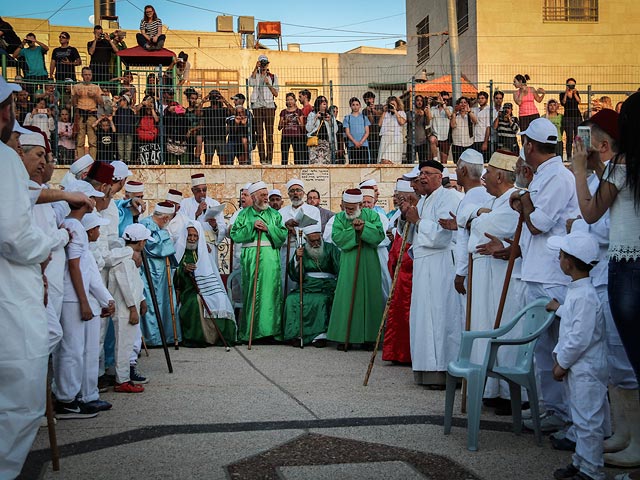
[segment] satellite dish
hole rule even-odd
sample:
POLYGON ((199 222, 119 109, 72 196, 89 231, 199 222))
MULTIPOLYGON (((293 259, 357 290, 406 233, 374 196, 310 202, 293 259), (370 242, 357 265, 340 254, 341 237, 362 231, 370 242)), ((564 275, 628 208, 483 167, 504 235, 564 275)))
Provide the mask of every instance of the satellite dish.
POLYGON ((91 25, 95 25, 95 17, 94 15, 90 15, 88 18, 88 20, 91 25))

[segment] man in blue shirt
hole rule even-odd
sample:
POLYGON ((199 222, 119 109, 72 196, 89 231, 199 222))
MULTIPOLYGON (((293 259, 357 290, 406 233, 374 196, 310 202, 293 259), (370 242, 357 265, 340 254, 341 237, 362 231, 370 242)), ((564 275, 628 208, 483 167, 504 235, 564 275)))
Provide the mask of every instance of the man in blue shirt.
POLYGON ((34 33, 29 33, 13 53, 14 59, 24 58, 26 63, 26 69, 24 78, 26 86, 26 89, 29 93, 31 98, 34 98, 34 92, 38 89, 43 87, 43 82, 47 80, 48 76, 44 60, 44 56, 49 49, 47 45, 37 40, 34 33))

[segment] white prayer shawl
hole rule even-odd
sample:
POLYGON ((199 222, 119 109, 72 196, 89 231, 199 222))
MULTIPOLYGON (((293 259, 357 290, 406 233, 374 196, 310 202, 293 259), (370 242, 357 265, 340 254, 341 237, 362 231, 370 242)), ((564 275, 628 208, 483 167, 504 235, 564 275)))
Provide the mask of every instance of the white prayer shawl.
MULTIPOLYGON (((285 242, 281 248, 281 261, 282 283, 283 289, 286 284, 288 290, 283 293, 286 295, 297 287, 297 282, 292 281, 290 278, 285 282, 288 261, 293 257, 297 246, 299 232, 302 230, 298 227, 295 227, 295 236, 292 235, 288 237, 289 245, 289 256, 287 259, 287 243, 285 242)), ((321 225, 321 219, 319 209, 303 202, 299 207, 295 208, 291 205, 288 205, 279 210, 282 220, 282 225, 293 218, 301 208, 305 215, 316 220, 321 225)), ((302 239, 302 244, 307 243, 303 234, 302 239)))
POLYGON ((412 367, 414 371, 439 372, 446 371, 448 363, 457 358, 464 319, 464 314, 461 296, 452 288, 455 274, 452 242, 453 232, 442 228, 438 223, 439 219, 449 217, 449 212, 456 211, 459 201, 458 196, 449 190, 440 187, 428 197, 422 197, 418 203, 417 208, 420 215, 420 222, 414 234, 410 251, 414 259, 413 281, 414 285, 411 298, 410 319, 410 332, 412 367))
POLYGON ((387 236, 386 233, 389 226, 389 220, 386 215, 380 212, 380 210, 374 209, 379 215, 385 234, 384 240, 378 245, 377 250, 381 268, 383 301, 386 303, 389 295, 392 282, 388 267, 389 253, 388 248, 391 242, 387 236))
MULTIPOLYGON (((500 238, 513 238, 518 222, 518 213, 509 206, 509 198, 514 189, 512 188, 499 197, 490 200, 480 207, 492 209, 492 211, 478 216, 474 213, 469 238, 468 252, 473 254, 471 331, 493 330, 508 263, 507 261, 476 253, 477 246, 488 242, 485 232, 500 238)), ((511 321, 516 313, 524 306, 524 283, 512 276, 510 282, 502 318, 503 325, 511 321)), ((511 398, 507 382, 489 378, 486 385, 484 396, 488 398, 500 397, 506 399, 511 398)), ((501 347, 498 352, 498 365, 514 366, 518 347, 501 347)), ((483 339, 475 340, 471 355, 471 361, 475 363, 483 363, 488 341, 483 339)), ((516 326, 506 337, 510 338, 520 336, 522 330, 516 326)))
MULTIPOLYGON (((236 244, 234 241, 233 245, 233 249, 232 256, 233 254, 233 259, 232 272, 241 268, 241 264, 240 260, 241 252, 242 247, 241 244, 236 244)), ((239 214, 243 209, 242 207, 235 212, 233 214, 229 221, 229 232, 239 214)))
POLYGON ((168 224, 166 228, 174 245, 177 245, 178 240, 185 230, 188 222, 190 222, 186 215, 185 216, 180 209, 171 220, 168 224))
MULTIPOLYGON (((234 311, 216 265, 213 263, 212 258, 208 251, 204 233, 201 223, 190 219, 175 245, 176 253, 176 260, 180 262, 185 253, 188 227, 192 227, 196 229, 199 235, 196 268, 194 275, 201 293, 214 318, 223 318, 235 321, 234 311)), ((205 308, 204 313, 205 318, 210 318, 205 308)))
POLYGON ((323 233, 323 238, 324 242, 333 244, 332 237, 332 231, 335 218, 335 215, 328 220, 323 233))
POLYGON ((0 353, 0 383, 3 392, 0 398, 0 478, 13 478, 18 476, 37 432, 45 410, 45 389, 48 355, 48 338, 47 321, 43 299, 44 289, 39 265, 48 257, 51 247, 51 241, 40 228, 34 227, 28 187, 28 174, 21 160, 14 150, 0 142, 0 156, 3 170, 0 176, 0 197, 4 206, 0 211, 0 268, 4 281, 0 282, 0 315, 4 340, 0 353))
MULTIPOLYGON (((190 197, 182 200, 180 204, 180 213, 181 213, 191 220, 197 220, 201 223, 205 232, 215 233, 216 239, 216 243, 220 244, 223 240, 227 232, 227 227, 223 212, 221 212, 215 217, 217 224, 217 235, 209 223, 204 219, 206 212, 206 210, 196 219, 195 214, 199 206, 194 197, 190 197)), ((219 206, 220 202, 208 197, 204 197, 208 208, 219 206)))
POLYGON ((478 186, 467 191, 460 202, 456 213, 458 229, 456 233, 455 261, 456 263, 456 275, 467 277, 468 273, 468 247, 469 233, 466 227, 467 223, 471 218, 471 215, 479 209, 484 204, 493 198, 486 190, 485 186, 478 186))

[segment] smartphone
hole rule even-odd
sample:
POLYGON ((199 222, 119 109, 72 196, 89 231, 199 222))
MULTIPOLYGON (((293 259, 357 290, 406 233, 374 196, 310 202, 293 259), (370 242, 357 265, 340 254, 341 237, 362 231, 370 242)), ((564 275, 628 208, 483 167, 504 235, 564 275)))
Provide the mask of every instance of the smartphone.
POLYGON ((47 109, 38 109, 38 113, 41 114, 47 114, 47 109))
POLYGON ((589 126, 578 126, 577 132, 577 136, 580 137, 587 150, 591 149, 591 127, 589 126))

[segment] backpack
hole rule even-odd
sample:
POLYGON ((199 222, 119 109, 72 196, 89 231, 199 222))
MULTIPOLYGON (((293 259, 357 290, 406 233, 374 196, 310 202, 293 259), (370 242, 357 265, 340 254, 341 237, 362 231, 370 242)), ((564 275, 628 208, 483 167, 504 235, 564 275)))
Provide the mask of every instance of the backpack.
POLYGON ((149 115, 144 115, 140 120, 137 129, 137 135, 139 140, 145 142, 150 142, 154 141, 157 137, 158 133, 158 129, 156 125, 153 117, 149 115))

